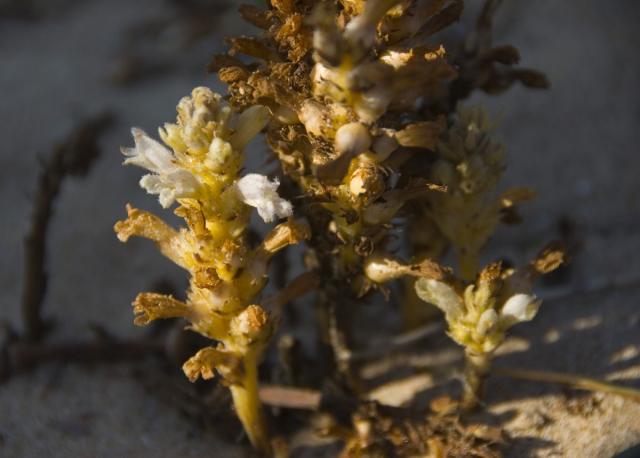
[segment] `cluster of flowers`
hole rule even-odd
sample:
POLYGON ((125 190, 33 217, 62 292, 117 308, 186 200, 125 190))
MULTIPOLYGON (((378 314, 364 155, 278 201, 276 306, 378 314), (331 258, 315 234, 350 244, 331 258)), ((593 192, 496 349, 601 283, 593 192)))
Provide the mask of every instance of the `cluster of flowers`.
POLYGON ((170 150, 138 129, 133 129, 135 148, 123 148, 125 163, 140 166, 152 172, 141 179, 140 185, 150 193, 158 195, 161 205, 165 208, 178 201, 175 213, 186 221, 187 227, 177 231, 151 213, 128 207, 128 218, 115 224, 115 230, 120 240, 126 241, 132 236, 141 236, 155 241, 161 252, 191 274, 187 303, 169 296, 155 293, 141 293, 134 301, 135 324, 143 325, 160 318, 183 318, 189 321, 191 329, 219 343, 217 347, 205 347, 183 365, 184 372, 193 382, 199 377, 212 378, 216 368, 230 388, 238 414, 255 446, 267 449, 269 442, 259 406, 257 387, 257 366, 273 329, 273 324, 265 310, 251 301, 267 283, 267 263, 275 253, 308 237, 308 226, 290 219, 276 226, 255 249, 250 249, 245 237, 252 206, 266 222, 291 217, 293 205, 277 195, 278 182, 257 174, 239 175, 243 162, 243 148, 268 122, 268 111, 263 106, 255 106, 238 114, 222 103, 220 96, 205 88, 196 88, 190 97, 183 98, 178 104, 178 124, 166 124, 159 135, 170 150))
POLYGON ((520 187, 498 194, 496 189, 505 166, 504 147, 491 138, 491 124, 483 110, 464 108, 460 103, 474 88, 498 93, 517 81, 532 87, 544 87, 545 79, 535 71, 513 68, 519 56, 511 46, 491 47, 490 18, 497 2, 487 0, 474 35, 459 52, 449 55, 440 43, 428 43, 432 36, 457 20, 462 12, 462 0, 341 0, 321 2, 306 0, 272 0, 267 10, 245 5, 239 10, 245 19, 263 31, 261 37, 231 37, 229 53, 215 56, 210 67, 228 87, 228 106, 208 89, 198 88, 178 104, 178 121, 159 130, 166 147, 134 128, 135 147, 123 149, 127 163, 149 169, 139 184, 150 193, 157 194, 163 208, 179 202, 175 213, 186 220, 187 228, 176 231, 151 214, 130 208, 128 218, 115 226, 121 241, 135 234, 156 241, 162 253, 192 274, 187 303, 155 293, 143 293, 133 302, 137 325, 158 318, 182 317, 190 321, 192 329, 220 343, 200 351, 183 366, 190 379, 213 377, 214 367, 229 384, 239 416, 253 444, 264 451, 271 450, 256 394, 257 364, 274 327, 265 309, 252 303, 265 284, 268 260, 279 249, 308 238, 307 268, 315 270, 323 281, 322 298, 334 307, 347 307, 372 289, 384 289, 384 283, 403 278, 417 297, 443 310, 451 338, 465 347, 467 359, 465 406, 475 404, 490 357, 511 325, 532 319, 541 303, 531 292, 533 277, 554 270, 562 261, 562 250, 549 248, 525 269, 505 269, 498 263, 479 269, 477 256, 500 222, 516 220, 515 204, 532 197, 531 191, 520 187), (277 194, 279 182, 255 173, 240 177, 245 145, 261 130, 279 162, 283 179, 299 198, 296 208, 277 194), (251 250, 245 238, 251 207, 267 222, 290 218, 274 228, 259 246, 251 250), (413 258, 406 263, 389 255, 389 240, 398 224, 408 228, 405 242, 413 258), (436 262, 449 246, 457 254, 459 275, 436 262))

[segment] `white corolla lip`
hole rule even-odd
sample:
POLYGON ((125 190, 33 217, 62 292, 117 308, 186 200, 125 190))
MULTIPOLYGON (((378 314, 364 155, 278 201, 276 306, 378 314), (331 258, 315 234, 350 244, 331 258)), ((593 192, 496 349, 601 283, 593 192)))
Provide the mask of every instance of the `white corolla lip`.
POLYGON ((266 176, 259 174, 249 174, 237 181, 236 186, 242 201, 246 204, 256 208, 260 217, 267 223, 291 216, 293 212, 292 204, 278 195, 277 190, 280 182, 276 179, 270 181, 266 176))
POLYGON ((146 169, 153 173, 143 176, 139 183, 141 187, 151 194, 158 195, 160 203, 163 208, 168 208, 177 198, 186 197, 193 194, 198 186, 198 180, 192 173, 176 164, 172 152, 160 143, 150 137, 142 129, 132 128, 135 145, 133 148, 124 147, 120 149, 126 157, 124 165, 135 165, 146 169))
POLYGON ((124 162, 125 165, 135 165, 146 169, 155 173, 170 173, 178 167, 173 163, 173 155, 171 151, 160 143, 149 136, 141 129, 133 127, 131 131, 135 144, 134 148, 126 147, 122 147, 121 152, 127 157, 124 162))
POLYGON ((501 317, 509 326, 520 322, 529 321, 535 317, 542 301, 534 295, 520 293, 512 296, 506 301, 501 311, 501 317))

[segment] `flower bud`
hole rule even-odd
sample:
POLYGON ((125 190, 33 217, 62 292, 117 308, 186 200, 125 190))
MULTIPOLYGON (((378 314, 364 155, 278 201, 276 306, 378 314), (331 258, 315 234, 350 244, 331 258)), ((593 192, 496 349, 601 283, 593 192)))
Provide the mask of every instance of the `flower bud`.
POLYGON ((267 313, 259 305, 250 305, 245 309, 232 320, 230 324, 230 334, 234 336, 244 336, 252 340, 254 340, 266 334, 269 329, 269 318, 267 313))
POLYGON ((404 271, 398 263, 391 259, 378 256, 368 258, 365 262, 364 269, 365 275, 371 280, 376 283, 384 283, 392 280, 398 278, 403 275, 404 271))
POLYGON ((346 124, 340 127, 336 133, 334 144, 336 153, 341 154, 349 154, 355 156, 368 150, 371 145, 371 137, 367 128, 367 127, 360 123, 355 122, 346 124))
POLYGON ((511 326, 520 322, 529 321, 535 317, 542 301, 533 295, 519 293, 512 296, 506 301, 501 311, 501 318, 507 326, 511 326))

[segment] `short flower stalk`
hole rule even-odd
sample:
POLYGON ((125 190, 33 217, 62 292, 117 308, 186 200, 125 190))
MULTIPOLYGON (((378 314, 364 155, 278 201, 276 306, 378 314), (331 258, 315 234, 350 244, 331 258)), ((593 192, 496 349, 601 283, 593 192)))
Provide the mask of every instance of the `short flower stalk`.
POLYGON ((379 255, 368 258, 365 263, 365 273, 370 280, 380 285, 402 277, 418 277, 415 286, 416 294, 422 301, 435 306, 443 312, 448 326, 448 334, 455 342, 464 347, 465 361, 461 407, 466 410, 474 409, 481 398, 484 381, 490 369, 492 354, 505 339, 507 330, 514 325, 534 319, 542 302, 532 292, 533 282, 539 276, 557 269, 564 261, 564 252, 559 246, 551 245, 546 248, 526 267, 520 269, 504 268, 500 262, 490 264, 481 270, 474 282, 468 282, 455 276, 452 269, 445 268, 428 259, 416 264, 403 263, 387 255, 379 255))
POLYGON ((253 106, 238 114, 222 103, 220 96, 205 88, 196 88, 190 97, 183 98, 178 104, 178 123, 165 125, 159 134, 168 148, 137 129, 133 130, 135 148, 123 148, 127 164, 138 165, 152 172, 142 178, 140 185, 150 193, 158 195, 160 204, 166 208, 177 202, 175 213, 186 221, 187 227, 176 231, 153 214, 127 206, 128 218, 115 224, 115 230, 121 242, 137 236, 153 240, 164 255, 190 273, 190 286, 186 302, 158 293, 140 293, 133 304, 136 325, 143 325, 160 318, 183 318, 190 323, 189 328, 219 343, 215 346, 203 348, 183 365, 183 370, 190 380, 213 378, 216 370, 230 388, 237 413, 254 447, 267 453, 271 450, 269 435, 257 392, 257 368, 273 330, 273 322, 266 310, 252 302, 266 283, 268 261, 277 252, 308 237, 308 226, 291 218, 292 205, 277 194, 278 183, 258 174, 238 176, 243 164, 243 147, 268 123, 269 115, 264 107, 253 106), (252 206, 266 222, 290 218, 272 230, 258 247, 251 249, 245 240, 252 206))
POLYGON ((429 278, 420 278, 415 284, 416 292, 422 300, 439 308, 444 314, 448 327, 448 334, 455 342, 464 347, 465 355, 465 367, 463 375, 463 394, 460 406, 466 410, 474 409, 481 398, 485 378, 489 371, 493 353, 505 340, 508 329, 519 323, 532 320, 538 312, 541 302, 532 291, 533 282, 537 276, 553 271, 560 266, 564 258, 563 250, 558 247, 549 247, 541 252, 535 260, 524 268, 518 269, 504 268, 500 262, 488 265, 480 271, 474 283, 453 279, 443 281, 429 278))

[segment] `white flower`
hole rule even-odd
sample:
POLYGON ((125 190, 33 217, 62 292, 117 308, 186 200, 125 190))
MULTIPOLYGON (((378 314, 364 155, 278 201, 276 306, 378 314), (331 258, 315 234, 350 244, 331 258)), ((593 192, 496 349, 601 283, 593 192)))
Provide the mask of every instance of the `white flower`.
POLYGON ((465 309, 461 298, 452 287, 445 283, 437 280, 425 278, 420 278, 415 285, 415 289, 418 296, 424 301, 433 304, 444 312, 447 321, 455 320, 463 314, 465 309))
POLYGON ((514 295, 507 300, 501 310, 501 321, 503 321, 506 326, 511 326, 520 322, 529 321, 534 318, 542 302, 534 295, 520 293, 514 295))
POLYGON ((271 182, 265 175, 255 174, 249 174, 237 181, 236 186, 242 201, 246 204, 256 208, 260 217, 267 223, 273 222, 274 220, 289 217, 293 214, 292 204, 278 195, 277 190, 279 183, 278 178, 271 182))
POLYGON ((170 150, 157 141, 148 136, 143 130, 133 127, 131 131, 135 144, 133 148, 122 147, 121 151, 127 158, 124 162, 125 166, 130 164, 139 166, 156 173, 165 173, 176 167, 173 163, 173 155, 170 150))
POLYGON ((169 149, 150 137, 143 130, 136 128, 131 128, 135 144, 133 148, 121 148, 122 153, 128 158, 124 161, 125 165, 133 164, 153 172, 142 177, 140 184, 148 193, 159 195, 159 201, 163 208, 167 208, 178 198, 193 194, 198 186, 198 182, 195 176, 175 163, 173 154, 169 149))
POLYGON ((377 283, 384 283, 402 276, 405 272, 399 263, 390 259, 377 256, 373 256, 365 260, 364 270, 366 277, 377 283))

